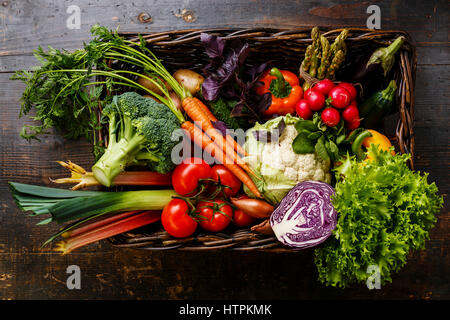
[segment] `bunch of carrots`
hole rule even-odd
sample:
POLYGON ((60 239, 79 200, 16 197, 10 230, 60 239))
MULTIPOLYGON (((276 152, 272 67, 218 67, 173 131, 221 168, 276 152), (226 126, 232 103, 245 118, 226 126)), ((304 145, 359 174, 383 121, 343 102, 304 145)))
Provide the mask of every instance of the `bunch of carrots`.
POLYGON ((195 97, 188 97, 182 100, 182 105, 184 110, 188 115, 197 125, 189 121, 183 122, 182 127, 188 134, 192 141, 204 150, 211 154, 216 160, 222 163, 240 180, 246 185, 253 194, 260 198, 261 195, 255 184, 247 173, 251 174, 257 177, 253 171, 248 167, 242 159, 239 154, 246 155, 245 150, 229 135, 224 136, 213 126, 212 121, 218 121, 204 103, 195 97))

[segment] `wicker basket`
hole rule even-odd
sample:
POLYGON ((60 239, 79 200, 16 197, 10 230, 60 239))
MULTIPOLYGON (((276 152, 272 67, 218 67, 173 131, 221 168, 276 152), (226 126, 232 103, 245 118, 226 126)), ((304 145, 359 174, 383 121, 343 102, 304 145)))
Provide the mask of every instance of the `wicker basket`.
MULTIPOLYGON (((158 33, 141 33, 151 51, 161 60, 170 73, 180 68, 187 68, 200 72, 208 60, 199 36, 203 32, 217 35, 226 39, 240 39, 250 45, 251 52, 247 60, 248 65, 265 62, 270 58, 278 67, 294 71, 299 69, 306 48, 311 42, 310 34, 311 28, 282 29, 253 28, 255 29, 216 29, 171 31, 158 33)), ((378 47, 386 46, 402 34, 407 39, 397 55, 396 62, 391 72, 398 85, 396 100, 398 112, 390 117, 391 125, 383 129, 399 152, 411 154, 410 167, 414 169, 414 136, 413 132, 414 106, 414 90, 416 63, 416 52, 414 44, 408 34, 402 31, 388 30, 372 30, 360 28, 345 28, 350 31, 347 39, 348 51, 345 63, 341 69, 371 52, 378 47)), ((113 246, 120 247, 136 248, 144 250, 216 250, 221 249, 244 250, 295 251, 285 247, 272 235, 265 235, 254 233, 248 228, 229 227, 222 233, 206 233, 199 231, 189 238, 175 239, 163 230, 160 224, 153 224, 149 226, 107 239, 113 246)), ((343 29, 320 28, 324 36, 334 39, 343 29)), ((128 39, 138 42, 137 33, 120 33, 128 39)), ((105 138, 106 132, 104 128, 99 133, 100 138, 105 138)))

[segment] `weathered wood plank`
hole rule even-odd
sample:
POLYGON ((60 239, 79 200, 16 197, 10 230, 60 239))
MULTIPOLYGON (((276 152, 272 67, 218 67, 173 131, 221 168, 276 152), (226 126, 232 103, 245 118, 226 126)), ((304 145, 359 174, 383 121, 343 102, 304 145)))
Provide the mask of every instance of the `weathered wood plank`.
POLYGON ((407 29, 413 36, 416 41, 424 43, 435 42, 448 42, 448 20, 446 1, 382 1, 371 2, 349 1, 331 4, 327 1, 268 1, 262 0, 248 1, 238 0, 225 2, 220 0, 187 2, 176 0, 170 0, 149 5, 146 0, 138 0, 130 3, 117 0, 109 1, 107 5, 98 1, 59 1, 47 0, 29 1, 4 1, 0 9, 0 44, 0 55, 29 54, 37 45, 63 47, 69 50, 79 47, 84 40, 88 39, 90 26, 96 23, 112 28, 120 27, 122 31, 160 31, 180 29, 240 26, 245 27, 284 27, 289 28, 301 25, 308 26, 316 25, 323 26, 366 26, 366 21, 369 16, 366 12, 368 5, 375 4, 381 8, 381 28, 386 29, 407 29), (69 15, 66 11, 70 5, 78 5, 81 10, 81 28, 70 30, 65 26, 69 15), (152 18, 152 23, 141 23, 137 17, 142 13, 148 13, 152 18), (193 14, 194 19, 187 19, 191 16, 182 15, 184 9, 193 14))
POLYGON ((66 256, 61 256, 54 254, 32 254, 24 252, 19 254, 0 254, 0 269, 3 274, 0 281, 0 297, 9 299, 98 299, 288 299, 371 299, 401 298, 406 299, 443 299, 449 294, 445 275, 437 277, 432 273, 436 271, 435 264, 449 264, 448 258, 443 251, 441 241, 430 241, 426 250, 410 256, 408 263, 401 272, 393 276, 393 283, 385 285, 379 290, 369 290, 363 285, 347 290, 328 288, 317 283, 317 274, 313 262, 312 249, 295 254, 243 253, 229 252, 225 254, 218 252, 198 253, 188 252, 157 252, 150 254, 141 251, 112 249, 93 252, 76 253, 66 256), (69 290, 66 285, 67 275, 66 270, 69 265, 78 265, 81 270, 81 290, 69 290), (433 255, 423 255, 426 251, 433 255), (244 259, 246 263, 236 263, 244 259))

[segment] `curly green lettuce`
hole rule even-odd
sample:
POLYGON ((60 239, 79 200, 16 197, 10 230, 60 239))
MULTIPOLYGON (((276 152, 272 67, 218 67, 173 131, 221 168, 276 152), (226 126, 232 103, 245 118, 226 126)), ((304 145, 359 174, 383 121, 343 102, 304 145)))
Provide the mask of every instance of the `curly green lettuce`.
POLYGON ((443 204, 443 197, 439 195, 437 186, 427 181, 428 174, 410 170, 406 163, 410 155, 393 155, 372 145, 369 151, 374 161, 359 162, 349 157, 337 170, 338 180, 335 188, 336 194, 331 200, 338 213, 338 222, 332 236, 322 247, 315 249, 315 262, 319 275, 319 281, 327 285, 344 288, 356 283, 366 282, 373 274, 367 270, 376 266, 380 272, 380 285, 391 282, 393 273, 397 272, 407 263, 407 255, 411 250, 425 249, 425 241, 429 239, 429 231, 437 221, 437 216, 443 204))

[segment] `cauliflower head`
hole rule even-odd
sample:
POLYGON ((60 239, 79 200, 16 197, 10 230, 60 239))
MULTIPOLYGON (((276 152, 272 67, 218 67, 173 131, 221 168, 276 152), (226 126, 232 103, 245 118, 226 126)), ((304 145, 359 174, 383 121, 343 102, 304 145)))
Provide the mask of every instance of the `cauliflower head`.
MULTIPOLYGON (((294 124, 300 119, 290 115, 286 115, 270 120, 263 124, 257 124, 246 132, 246 141, 243 147, 249 155, 243 159, 261 179, 252 178, 265 199, 273 204, 277 204, 297 183, 309 180, 322 181, 330 184, 332 175, 330 170, 331 166, 330 161, 323 160, 316 153, 300 154, 296 154, 292 148, 292 142, 298 134, 294 124)), ((250 191, 246 188, 245 192, 251 195, 250 191)))

